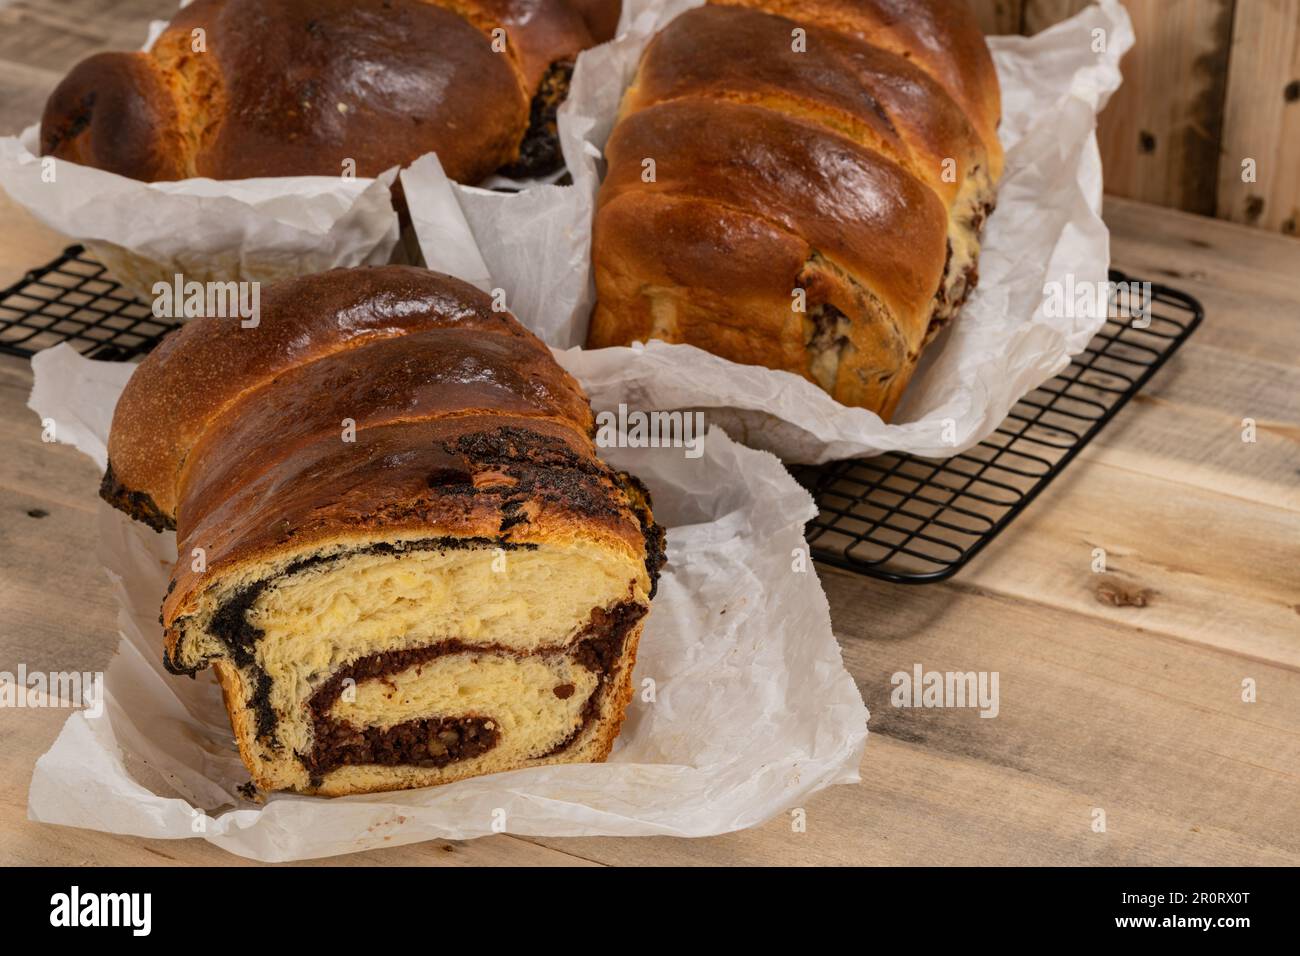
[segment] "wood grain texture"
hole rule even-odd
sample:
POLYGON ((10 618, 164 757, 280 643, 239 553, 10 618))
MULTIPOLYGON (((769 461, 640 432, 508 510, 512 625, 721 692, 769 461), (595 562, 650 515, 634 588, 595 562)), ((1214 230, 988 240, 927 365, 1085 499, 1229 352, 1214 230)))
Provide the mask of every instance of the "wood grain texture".
MULTIPOLYGON (((1179 287, 1215 307, 1211 317, 1196 334, 1194 345, 1208 345, 1265 363, 1266 368, 1274 363, 1294 367, 1300 363, 1300 346, 1295 337, 1297 310, 1297 277, 1300 273, 1300 246, 1293 239, 1242 226, 1174 211, 1151 217, 1150 207, 1111 197, 1106 201, 1105 218, 1111 228, 1113 261, 1139 275, 1179 287)), ((1274 373, 1266 371, 1252 390, 1266 388, 1274 373)), ((1295 396, 1280 392, 1295 410, 1295 396)))
MULTIPOLYGON (((870 708, 872 728, 859 786, 833 788, 808 801, 806 833, 794 833, 787 818, 745 833, 698 841, 541 840, 543 844, 611 864, 861 863, 887 865, 1143 865, 1176 860, 1183 863, 1278 863, 1300 859, 1295 807, 1278 806, 1278 793, 1295 785, 1300 743, 1296 730, 1300 676, 1290 669, 1155 637, 1122 622, 1100 624, 1053 606, 1048 594, 1025 598, 962 583, 902 589, 832 569, 821 572, 845 656, 870 708), (988 720, 971 711, 891 708, 891 675, 918 663, 932 670, 997 670, 1001 675, 999 716, 988 720), (1243 675, 1270 689, 1268 706, 1239 702, 1243 675), (1093 808, 1106 811, 1106 833, 1092 831, 1093 808)), ((1020 550, 1010 542, 998 546, 1003 555, 1020 550)), ((1034 559, 1028 554, 1014 559, 1022 567, 1034 559)))
POLYGON ((38 120, 46 98, 68 70, 86 56, 105 50, 127 50, 139 48, 146 38, 149 20, 169 18, 178 7, 176 0, 17 0, 0 8, 0 87, 5 95, 0 98, 0 134, 13 133, 38 120))
POLYGON ((1276 0, 1239 2, 1235 12, 1218 185, 1217 212, 1218 216, 1294 236, 1300 233, 1300 16, 1300 0, 1276 0), (1242 164, 1253 160, 1255 182, 1248 181, 1251 174, 1242 164))
MULTIPOLYGON (((1098 129, 1108 193, 1207 215, 1214 213, 1234 0, 1127 0, 1138 42, 1123 60, 1124 83, 1100 118, 1098 129)), ((1059 0, 1026 0, 1025 29, 1031 34, 1082 7, 1082 3, 1059 0)))
MULTIPOLYGON (((1098 121, 1107 193, 1240 222, 1294 236, 1300 233, 1300 0, 1125 0, 1136 31, 1136 45, 1123 62, 1125 83, 1098 121), (1243 176, 1245 160, 1254 160, 1253 182, 1243 176)), ((1089 0, 1023 0, 1022 30, 1029 36, 1079 12, 1089 0)), ((981 22, 991 22, 992 14, 985 12, 981 22)))

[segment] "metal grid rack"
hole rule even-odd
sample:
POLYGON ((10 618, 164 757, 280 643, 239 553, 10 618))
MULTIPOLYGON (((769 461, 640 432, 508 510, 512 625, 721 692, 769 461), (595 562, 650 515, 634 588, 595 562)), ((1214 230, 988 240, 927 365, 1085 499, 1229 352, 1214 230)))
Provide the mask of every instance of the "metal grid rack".
POLYGON ((127 294, 118 284, 104 276, 105 268, 85 255, 84 247, 78 245, 67 248, 59 258, 26 274, 21 280, 0 292, 0 352, 26 357, 64 341, 93 358, 107 360, 125 360, 147 353, 175 323, 155 318, 150 308, 127 294))
MULTIPOLYGON (((1184 293, 1152 283, 1148 328, 1135 328, 1126 289, 1120 288, 1115 315, 1064 372, 1021 399, 992 436, 967 451, 939 461, 892 452, 875 458, 796 468, 796 477, 813 493, 821 513, 806 526, 813 556, 824 562, 896 583, 929 583, 952 577, 1009 525, 1152 377, 1203 320, 1201 304, 1184 293)), ((1138 281, 1112 269, 1110 279, 1117 283, 1138 281)))
MULTIPOLYGON (((950 578, 1010 524, 1147 382, 1203 320, 1202 307, 1192 296, 1152 283, 1149 328, 1135 328, 1125 296, 1117 302, 1117 312, 1067 370, 1020 400, 994 434, 973 448, 942 461, 892 453, 875 458, 796 468, 795 476, 814 494, 821 513, 806 527, 814 558, 850 570, 897 583, 926 583, 950 578)), ((24 356, 65 341, 92 358, 125 361, 148 352, 172 326, 103 275, 105 269, 74 245, 55 261, 32 271, 0 294, 0 352, 24 356)), ((1123 273, 1111 271, 1112 282, 1135 282, 1123 273)))

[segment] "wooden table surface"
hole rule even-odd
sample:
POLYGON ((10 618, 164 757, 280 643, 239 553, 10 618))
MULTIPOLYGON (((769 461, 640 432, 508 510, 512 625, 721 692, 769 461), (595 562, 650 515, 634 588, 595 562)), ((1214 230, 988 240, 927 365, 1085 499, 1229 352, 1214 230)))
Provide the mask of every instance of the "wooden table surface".
MULTIPOLYGON (((317 862, 352 864, 1299 864, 1300 845, 1300 240, 1114 199, 1106 205, 1117 267, 1197 295, 1207 311, 1203 327, 1036 503, 952 582, 920 587, 895 586, 819 566, 845 659, 872 713, 860 784, 825 790, 807 801, 805 833, 781 817, 753 830, 707 839, 527 839, 504 835, 460 843, 437 841, 317 862), (974 710, 892 709, 890 675, 919 663, 928 670, 999 671, 1001 708, 997 719, 981 719, 974 710), (1107 574, 1091 570, 1097 546, 1109 554, 1107 574), (1255 420, 1256 442, 1242 441, 1243 418, 1255 420), (1258 689, 1255 703, 1241 700, 1247 679, 1258 689), (1094 831, 1094 810, 1105 811, 1106 832, 1094 831)), ((26 362, 4 357, 0 372, 0 670, 103 670, 116 647, 115 609, 93 551, 96 468, 72 448, 41 443, 39 421, 25 406, 32 378, 26 362)), ((0 710, 0 864, 246 863, 200 840, 151 841, 31 823, 25 817, 31 768, 67 718, 66 710, 0 710)), ((57 16, 35 1, 0 8, 0 131, 29 118, 66 63, 31 73, 13 65, 30 47, 13 39, 20 29, 67 39, 76 55, 114 42, 127 18, 171 6, 158 0, 120 0, 106 20, 78 19, 78 7, 102 9, 106 3, 70 0, 57 16)), ((66 244, 0 198, 0 286, 48 258, 66 244)))

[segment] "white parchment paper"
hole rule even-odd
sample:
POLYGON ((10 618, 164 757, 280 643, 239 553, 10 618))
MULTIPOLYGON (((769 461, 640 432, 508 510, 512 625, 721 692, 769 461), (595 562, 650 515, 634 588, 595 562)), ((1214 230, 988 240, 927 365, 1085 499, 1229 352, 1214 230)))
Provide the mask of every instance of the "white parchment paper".
POLYGON ((38 155, 38 127, 31 127, 19 137, 0 137, 0 187, 44 224, 85 244, 93 257, 105 265, 111 275, 136 296, 151 302, 153 284, 183 274, 187 281, 269 281, 337 267, 387 262, 398 237, 398 222, 389 191, 398 171, 394 168, 374 179, 317 176, 264 178, 226 181, 199 178, 149 184, 63 160, 53 160, 54 181, 46 181, 44 161, 38 155))
MULTIPOLYGON (((83 243, 112 276, 138 297, 151 302, 153 284, 183 274, 187 281, 271 281, 335 267, 387 263, 400 233, 389 190, 398 173, 395 167, 372 179, 337 176, 273 177, 226 181, 198 178, 170 182, 144 183, 91 167, 39 156, 39 123, 14 136, 0 137, 0 188, 44 224, 83 243)), ((167 25, 165 21, 154 21, 143 49, 148 49, 167 25)))
MULTIPOLYGON (((473 277, 481 286, 504 289, 510 309, 552 346, 570 350, 557 357, 585 386, 597 410, 614 409, 621 401, 640 408, 702 408, 741 442, 772 450, 787 460, 814 462, 897 450, 944 458, 977 443, 992 433, 1018 399, 1066 367, 1105 322, 1104 313, 1051 317, 1043 308, 1047 283, 1105 282, 1109 260, 1109 234, 1101 219, 1102 171, 1095 133, 1096 116, 1121 81, 1119 61, 1134 40, 1130 19, 1118 0, 1106 0, 1034 37, 990 37, 1003 95, 1002 141, 1007 159, 996 211, 987 223, 980 263, 980 284, 961 314, 925 354, 891 426, 867 410, 842 406, 809 382, 793 374, 731 363, 689 346, 664 344, 580 351, 594 295, 590 265, 590 224, 601 173, 601 152, 645 44, 665 23, 703 0, 627 0, 619 38, 580 55, 570 97, 560 111, 561 138, 574 186, 544 186, 510 196, 448 184, 461 210, 442 208, 437 230, 417 230, 426 262, 432 269, 454 273, 471 247, 487 272, 473 277)), ((433 171, 425 165, 403 175, 407 188, 433 171)))
MULTIPOLYGON (((101 504, 99 552, 119 603, 120 648, 105 677, 103 717, 74 713, 34 770, 28 814, 34 820, 154 838, 201 837, 234 853, 263 860, 305 859, 432 839, 464 839, 492 833, 494 821, 504 820, 505 832, 530 835, 711 835, 756 825, 831 784, 857 782, 868 714, 831 631, 827 602, 805 552, 802 526, 814 513, 813 503, 773 456, 737 445, 716 427, 707 434, 702 458, 686 459, 682 449, 608 449, 601 452, 613 465, 635 472, 652 489, 657 519, 668 527, 668 565, 642 638, 635 673, 636 694, 614 751, 607 763, 527 769, 422 790, 332 799, 279 793, 258 806, 237 793, 249 776, 238 758, 218 687, 208 671, 195 682, 164 673, 158 612, 175 554, 174 535, 156 533, 101 504), (654 702, 643 697, 646 680, 654 681, 654 702)), ((56 435, 104 465, 110 415, 133 366, 89 361, 64 344, 36 355, 30 408, 55 423, 56 435)))

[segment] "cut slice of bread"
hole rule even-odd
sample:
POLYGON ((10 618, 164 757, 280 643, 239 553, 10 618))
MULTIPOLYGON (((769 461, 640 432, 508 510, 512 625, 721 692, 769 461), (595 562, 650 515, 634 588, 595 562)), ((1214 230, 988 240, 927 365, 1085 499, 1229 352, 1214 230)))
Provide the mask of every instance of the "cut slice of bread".
POLYGON ((485 773, 544 764, 605 759, 619 730, 630 695, 632 665, 664 552, 644 487, 596 458, 586 397, 539 341, 464 283, 421 270, 387 267, 333 272, 279 284, 266 292, 259 326, 243 329, 238 320, 200 319, 173 335, 136 371, 115 411, 103 495, 152 526, 177 529, 179 561, 162 608, 167 668, 183 675, 214 665, 242 757, 258 787, 334 795, 437 784, 485 773))

